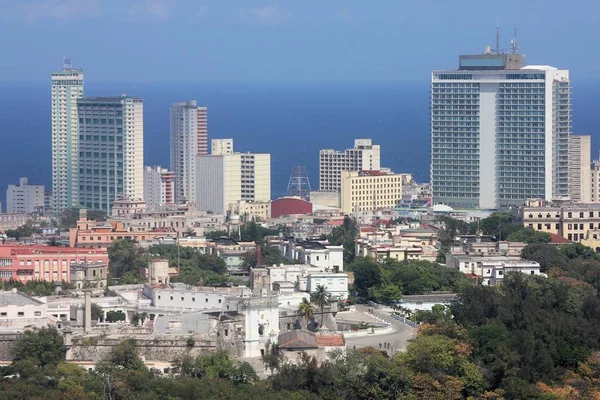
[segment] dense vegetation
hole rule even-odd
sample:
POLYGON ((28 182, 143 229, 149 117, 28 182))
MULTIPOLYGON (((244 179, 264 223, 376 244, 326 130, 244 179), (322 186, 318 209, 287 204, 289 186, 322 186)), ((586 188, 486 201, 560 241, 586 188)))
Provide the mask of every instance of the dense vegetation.
POLYGON ((206 233, 206 237, 214 240, 223 237, 230 237, 235 240, 245 242, 262 242, 265 236, 276 236, 281 232, 286 233, 284 228, 274 229, 269 229, 257 224, 253 221, 249 221, 240 226, 240 235, 234 228, 230 234, 226 231, 215 231, 206 233))
POLYGON ((400 299, 402 295, 410 295, 423 294, 433 291, 445 291, 458 292, 468 285, 473 285, 473 281, 457 270, 451 269, 426 261, 414 261, 410 260, 400 261, 389 259, 379 263, 371 258, 358 257, 346 268, 354 273, 354 288, 358 297, 360 298, 388 304, 393 301, 400 299))
MULTIPOLYGON (((64 230, 68 230, 70 228, 76 227, 79 216, 79 208, 69 208, 64 210, 60 216, 60 223, 59 227, 64 230)), ((106 221, 107 217, 106 212, 98 210, 87 210, 87 219, 91 220, 100 221, 106 221)))
MULTIPOLYGON (((47 296, 55 294, 55 283, 50 281, 40 280, 32 280, 28 281, 24 284, 18 280, 11 279, 7 281, 0 281, 0 290, 10 290, 16 288, 20 292, 25 293, 32 296, 47 296)), ((63 287, 67 285, 63 281, 63 287)))
POLYGON ((173 278, 173 282, 182 282, 188 284, 197 284, 201 282, 207 285, 216 285, 231 281, 226 274, 225 262, 219 256, 203 254, 196 249, 188 247, 179 247, 179 257, 176 244, 163 244, 150 246, 149 250, 144 250, 137 247, 134 241, 124 239, 115 241, 108 250, 109 256, 111 281, 123 284, 143 282, 138 271, 147 266, 149 258, 167 258, 171 266, 181 265, 179 276, 173 278))
MULTIPOLYGON (((277 247, 266 244, 261 244, 261 265, 269 266, 282 263, 287 263, 287 260, 283 257, 281 253, 277 247)), ((249 270, 257 266, 257 253, 254 249, 247 252, 243 257, 242 267, 247 270, 249 270)))
POLYGON ((356 222, 346 215, 341 226, 335 227, 327 237, 329 243, 336 246, 343 245, 344 249, 344 262, 349 263, 353 261, 355 257, 355 240, 357 233, 356 222))

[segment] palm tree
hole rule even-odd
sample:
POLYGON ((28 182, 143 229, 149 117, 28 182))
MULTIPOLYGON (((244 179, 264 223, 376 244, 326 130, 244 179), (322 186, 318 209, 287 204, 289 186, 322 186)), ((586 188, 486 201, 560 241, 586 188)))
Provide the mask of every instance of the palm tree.
POLYGON ((315 306, 305 298, 303 298, 298 308, 298 312, 307 322, 307 327, 308 329, 308 324, 311 318, 313 318, 316 310, 315 306))
POLYGON ((324 312, 324 307, 328 305, 331 301, 331 295, 327 292, 326 287, 322 286, 323 285, 318 285, 315 292, 311 294, 311 301, 317 305, 321 310, 321 327, 323 326, 324 312))

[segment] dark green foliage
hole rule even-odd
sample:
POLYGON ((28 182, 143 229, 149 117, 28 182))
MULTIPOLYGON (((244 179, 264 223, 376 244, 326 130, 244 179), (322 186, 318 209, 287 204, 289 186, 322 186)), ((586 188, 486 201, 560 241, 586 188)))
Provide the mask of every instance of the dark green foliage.
MULTIPOLYGON (((265 244, 261 244, 261 255, 262 261, 261 265, 265 265, 270 266, 275 264, 286 263, 287 261, 282 255, 277 247, 265 244)), ((247 270, 248 270, 257 266, 257 257, 256 250, 249 250, 244 256, 242 267, 247 270)))
POLYGON ((126 315, 121 311, 108 311, 106 314, 106 322, 112 323, 126 320, 126 315))
MULTIPOLYGON (((79 216, 79 208, 70 208, 64 210, 60 217, 60 228, 64 230, 68 230, 70 228, 76 227, 79 216)), ((107 217, 106 212, 99 210, 87 210, 87 219, 90 220, 101 221, 105 221, 107 217)))
POLYGON ((103 317, 104 314, 102 308, 95 303, 92 303, 91 306, 91 318, 94 322, 95 319, 96 321, 103 317))
POLYGON ((5 231, 6 236, 14 238, 18 240, 23 237, 30 237, 35 233, 41 233, 41 230, 32 226, 30 222, 25 225, 21 226, 16 229, 9 229, 5 231))
POLYGON ((17 280, 11 279, 7 281, 0 281, 0 290, 10 290, 16 288, 20 292, 22 292, 32 296, 48 296, 54 294, 55 285, 54 282, 42 280, 31 280, 24 284, 17 280))
POLYGON ((32 362, 32 364, 38 367, 55 366, 65 359, 65 350, 63 344, 63 339, 59 332, 54 327, 37 329, 25 332, 12 350, 15 362, 24 360, 32 362))
POLYGON ((360 297, 367 298, 369 295, 369 289, 372 287, 378 287, 382 282, 382 271, 380 266, 376 261, 371 258, 366 258, 358 257, 346 268, 354 273, 354 287, 360 297))
POLYGON ((120 283, 126 283, 121 280, 127 280, 127 283, 136 283, 141 281, 139 270, 147 266, 147 258, 143 250, 136 246, 136 242, 129 239, 120 239, 114 241, 108 249, 109 261, 109 275, 111 280, 115 280, 120 283))
POLYGON ((262 242, 265 236, 275 236, 282 232, 284 228, 276 229, 269 229, 257 224, 253 221, 248 221, 240 227, 240 231, 241 235, 238 235, 238 231, 233 230, 230 235, 227 231, 218 231, 208 232, 205 236, 209 239, 216 239, 224 237, 230 237, 235 240, 245 242, 262 242))
POLYGON ((344 217, 343 225, 335 228, 332 231, 327 237, 329 243, 336 246, 343 245, 344 249, 344 262, 349 263, 353 261, 355 256, 355 241, 357 233, 356 224, 354 220, 347 216, 344 217))
POLYGON ((535 261, 539 263, 542 271, 546 271, 554 267, 565 269, 569 267, 569 259, 554 246, 547 244, 530 244, 523 249, 522 254, 523 257, 529 260, 535 261))
POLYGON ((511 233, 506 240, 513 242, 522 242, 530 244, 541 243, 549 243, 551 239, 550 234, 543 232, 537 231, 532 228, 525 227, 511 233))

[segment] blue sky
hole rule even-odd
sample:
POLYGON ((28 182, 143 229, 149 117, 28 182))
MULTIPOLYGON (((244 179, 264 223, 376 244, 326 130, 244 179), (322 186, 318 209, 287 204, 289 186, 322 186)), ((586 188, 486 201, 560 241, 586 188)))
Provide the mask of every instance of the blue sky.
POLYGON ((518 28, 520 46, 531 64, 548 64, 570 69, 573 78, 594 79, 598 73, 600 55, 598 51, 600 3, 596 1, 514 0, 492 1, 470 0, 161 0, 0 0, 0 80, 47 81, 49 72, 60 67, 62 55, 71 56, 75 65, 84 67, 87 79, 98 81, 191 81, 199 82, 242 81, 426 81, 432 69, 454 68, 458 53, 481 52, 486 44, 494 45, 495 24, 501 25, 503 47, 508 47, 514 27, 518 28))

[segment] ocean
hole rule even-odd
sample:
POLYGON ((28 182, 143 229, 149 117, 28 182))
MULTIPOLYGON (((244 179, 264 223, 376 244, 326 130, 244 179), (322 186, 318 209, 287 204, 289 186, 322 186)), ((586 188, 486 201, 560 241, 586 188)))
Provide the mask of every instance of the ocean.
MULTIPOLYGON (((124 94, 144 98, 144 143, 145 165, 161 165, 169 168, 169 108, 174 101, 196 99, 199 105, 208 107, 208 138, 233 138, 235 151, 264 152, 271 153, 272 183, 272 198, 284 196, 292 168, 301 165, 306 167, 313 190, 318 189, 318 155, 321 148, 345 149, 353 147, 354 138, 372 138, 375 144, 381 144, 381 164, 397 172, 412 173, 418 181, 427 181, 429 174, 429 84, 427 80, 405 83, 209 83, 117 83, 95 82, 90 79, 85 84, 85 95, 90 96, 113 96, 124 94)), ((5 211, 5 190, 10 183, 18 183, 19 177, 26 176, 31 183, 51 186, 50 82, 0 83, 0 197, 5 211)), ((600 145, 600 123, 595 115, 600 108, 600 83, 573 81, 573 133, 592 135, 592 159, 596 158, 600 145)))

